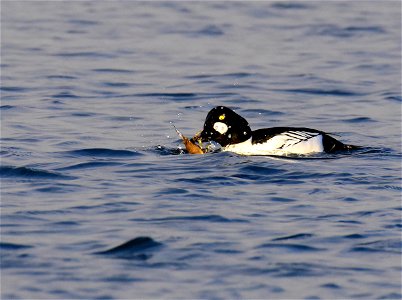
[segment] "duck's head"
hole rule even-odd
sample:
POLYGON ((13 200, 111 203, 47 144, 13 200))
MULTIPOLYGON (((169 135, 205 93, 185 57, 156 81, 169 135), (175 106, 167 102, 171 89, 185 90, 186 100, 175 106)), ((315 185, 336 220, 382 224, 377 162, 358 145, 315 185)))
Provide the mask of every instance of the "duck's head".
POLYGON ((210 111, 207 116, 204 125, 202 132, 198 135, 199 139, 203 142, 213 141, 219 143, 223 147, 227 146, 227 145, 240 143, 245 141, 251 137, 251 130, 247 121, 242 117, 229 108, 222 106, 217 106, 210 111))

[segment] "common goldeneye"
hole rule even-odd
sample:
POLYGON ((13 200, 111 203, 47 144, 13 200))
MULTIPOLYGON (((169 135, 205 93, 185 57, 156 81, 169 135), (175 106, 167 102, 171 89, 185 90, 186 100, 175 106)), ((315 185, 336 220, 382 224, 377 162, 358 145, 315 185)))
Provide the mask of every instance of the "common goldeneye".
POLYGON ((326 133, 318 130, 308 128, 288 127, 277 127, 260 129, 252 131, 247 121, 242 117, 229 108, 222 106, 217 106, 210 111, 206 118, 202 132, 195 137, 202 142, 214 141, 221 145, 223 151, 229 151, 244 155, 276 155, 299 154, 307 154, 324 152, 328 153, 346 150, 351 150, 359 148, 358 146, 346 145, 332 137, 326 133))

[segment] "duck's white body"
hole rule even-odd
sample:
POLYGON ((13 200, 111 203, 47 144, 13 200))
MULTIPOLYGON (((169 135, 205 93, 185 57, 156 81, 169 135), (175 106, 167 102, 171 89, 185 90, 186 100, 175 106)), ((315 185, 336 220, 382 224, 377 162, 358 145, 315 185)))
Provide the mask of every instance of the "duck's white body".
POLYGON ((276 155, 299 154, 309 154, 322 152, 324 151, 323 140, 323 136, 318 133, 311 133, 305 132, 289 131, 275 136, 262 143, 252 143, 252 137, 241 143, 228 145, 223 147, 223 151, 229 151, 244 155, 276 155))

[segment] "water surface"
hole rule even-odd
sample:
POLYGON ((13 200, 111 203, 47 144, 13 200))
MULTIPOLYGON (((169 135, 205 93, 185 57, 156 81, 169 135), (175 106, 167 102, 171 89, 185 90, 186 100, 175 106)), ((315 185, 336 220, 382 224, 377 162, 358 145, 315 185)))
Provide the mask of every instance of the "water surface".
POLYGON ((250 298, 273 299, 401 299, 401 109, 401 5, 399 1, 217 2, 60 2, 2 1, 1 84, 1 299, 109 299, 250 298), (186 154, 170 122, 188 136, 199 130, 208 111, 216 105, 227 105, 246 118, 254 129, 276 126, 298 126, 315 128, 332 133, 343 142, 365 146, 363 150, 353 153, 295 158, 250 157, 221 152, 199 156, 186 154))

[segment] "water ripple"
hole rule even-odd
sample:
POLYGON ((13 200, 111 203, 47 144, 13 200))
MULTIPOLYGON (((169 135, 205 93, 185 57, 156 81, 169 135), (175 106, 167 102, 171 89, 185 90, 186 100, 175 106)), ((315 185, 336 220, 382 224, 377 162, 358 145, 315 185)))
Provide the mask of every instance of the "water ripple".
POLYGON ((213 74, 206 74, 190 75, 185 77, 185 78, 190 79, 222 79, 226 78, 231 79, 238 79, 242 78, 251 77, 251 76, 255 77, 257 74, 246 72, 233 72, 233 73, 213 74))
POLYGON ((16 108, 16 106, 8 105, 2 105, 1 107, 0 105, 0 110, 10 110, 16 108))
POLYGON ((356 96, 361 96, 365 94, 361 93, 360 93, 347 90, 337 89, 327 89, 307 88, 299 88, 297 89, 275 89, 273 90, 278 91, 292 93, 310 94, 314 95, 333 96, 341 96, 345 97, 356 96))
POLYGON ((113 68, 97 68, 92 70, 93 72, 102 73, 120 74, 131 74, 136 73, 134 72, 136 71, 127 69, 113 68))
POLYGON ((73 80, 78 78, 76 76, 66 75, 48 75, 47 78, 50 79, 58 79, 73 80))
POLYGON ((348 119, 343 120, 343 122, 350 123, 363 123, 372 122, 376 122, 376 121, 368 117, 358 117, 354 118, 348 119))
POLYGON ((143 260, 148 260, 151 256, 148 250, 162 246, 163 244, 158 242, 154 240, 150 237, 137 237, 113 248, 104 251, 93 253, 99 255, 104 255, 117 258, 130 259, 143 260))
POLYGON ((84 149, 72 150, 65 153, 70 154, 76 156, 81 156, 100 157, 135 157, 144 155, 138 152, 127 150, 119 150, 104 148, 89 148, 88 149, 84 149))
POLYGON ((197 35, 217 36, 219 36, 224 35, 224 31, 218 26, 214 25, 209 25, 205 27, 196 32, 197 35))
POLYGON ((1 177, 10 178, 10 177, 29 178, 36 179, 34 178, 54 179, 58 179, 71 180, 76 178, 72 176, 69 176, 54 172, 27 167, 5 166, 0 166, 0 173, 1 177))
POLYGON ((76 99, 81 98, 80 96, 76 95, 69 91, 65 91, 67 92, 61 92, 50 96, 53 98, 60 99, 76 99))
POLYGON ((312 7, 312 6, 305 3, 295 2, 297 1, 290 2, 286 1, 279 1, 281 2, 276 2, 271 5, 271 7, 276 9, 291 10, 307 9, 311 9, 312 7))
POLYGON ((390 253, 401 254, 402 245, 402 241, 400 240, 389 239, 387 240, 382 240, 370 242, 362 243, 358 244, 351 249, 351 251, 356 252, 385 252, 390 253))
MULTIPOLYGON (((157 98, 166 99, 164 98, 171 99, 177 101, 198 100, 196 99, 212 98, 225 97, 235 95, 234 93, 226 92, 217 93, 213 94, 207 93, 198 93, 186 92, 182 92, 180 93, 139 93, 134 95, 134 96, 139 97, 146 97, 157 98)), ((127 97, 132 95, 125 95, 121 97, 127 97)))
POLYGON ((330 24, 325 25, 321 25, 316 27, 314 25, 311 29, 308 34, 313 35, 330 36, 338 38, 349 38, 354 37, 365 34, 382 34, 386 33, 385 29, 380 26, 349 26, 343 27, 336 25, 330 24))
POLYGON ((283 244, 270 243, 266 243, 261 245, 260 244, 257 248, 277 249, 286 250, 290 252, 309 252, 324 251, 327 249, 323 248, 320 248, 306 245, 302 244, 287 244, 283 243, 283 244))
POLYGON ((4 86, 4 85, 0 87, 0 91, 9 92, 25 92, 29 89, 23 87, 17 86, 4 86))
POLYGON ((0 249, 3 250, 17 250, 31 248, 34 246, 18 244, 4 242, 0 242, 0 249))
POLYGON ((117 56, 116 55, 109 53, 93 52, 87 51, 89 52, 60 52, 53 55, 66 58, 94 58, 101 59, 110 58, 114 58, 117 56))
POLYGON ((92 161, 90 162, 80 163, 72 165, 65 167, 60 168, 56 169, 59 171, 70 170, 82 169, 97 168, 101 168, 111 166, 122 165, 122 164, 117 162, 101 161, 92 161))
POLYGON ((272 241, 277 241, 295 239, 303 239, 312 237, 315 235, 308 233, 299 233, 301 234, 297 234, 281 237, 280 237, 272 239, 272 241))
POLYGON ((285 113, 279 111, 275 111, 264 109, 243 109, 242 112, 248 115, 253 116, 257 116, 261 115, 266 116, 278 116, 285 115, 285 113))
POLYGON ((130 221, 143 222, 161 222, 182 221, 201 221, 210 222, 227 223, 238 222, 243 223, 247 223, 250 221, 243 219, 231 219, 218 215, 193 215, 191 216, 178 216, 161 218, 141 219, 133 219, 130 221))

